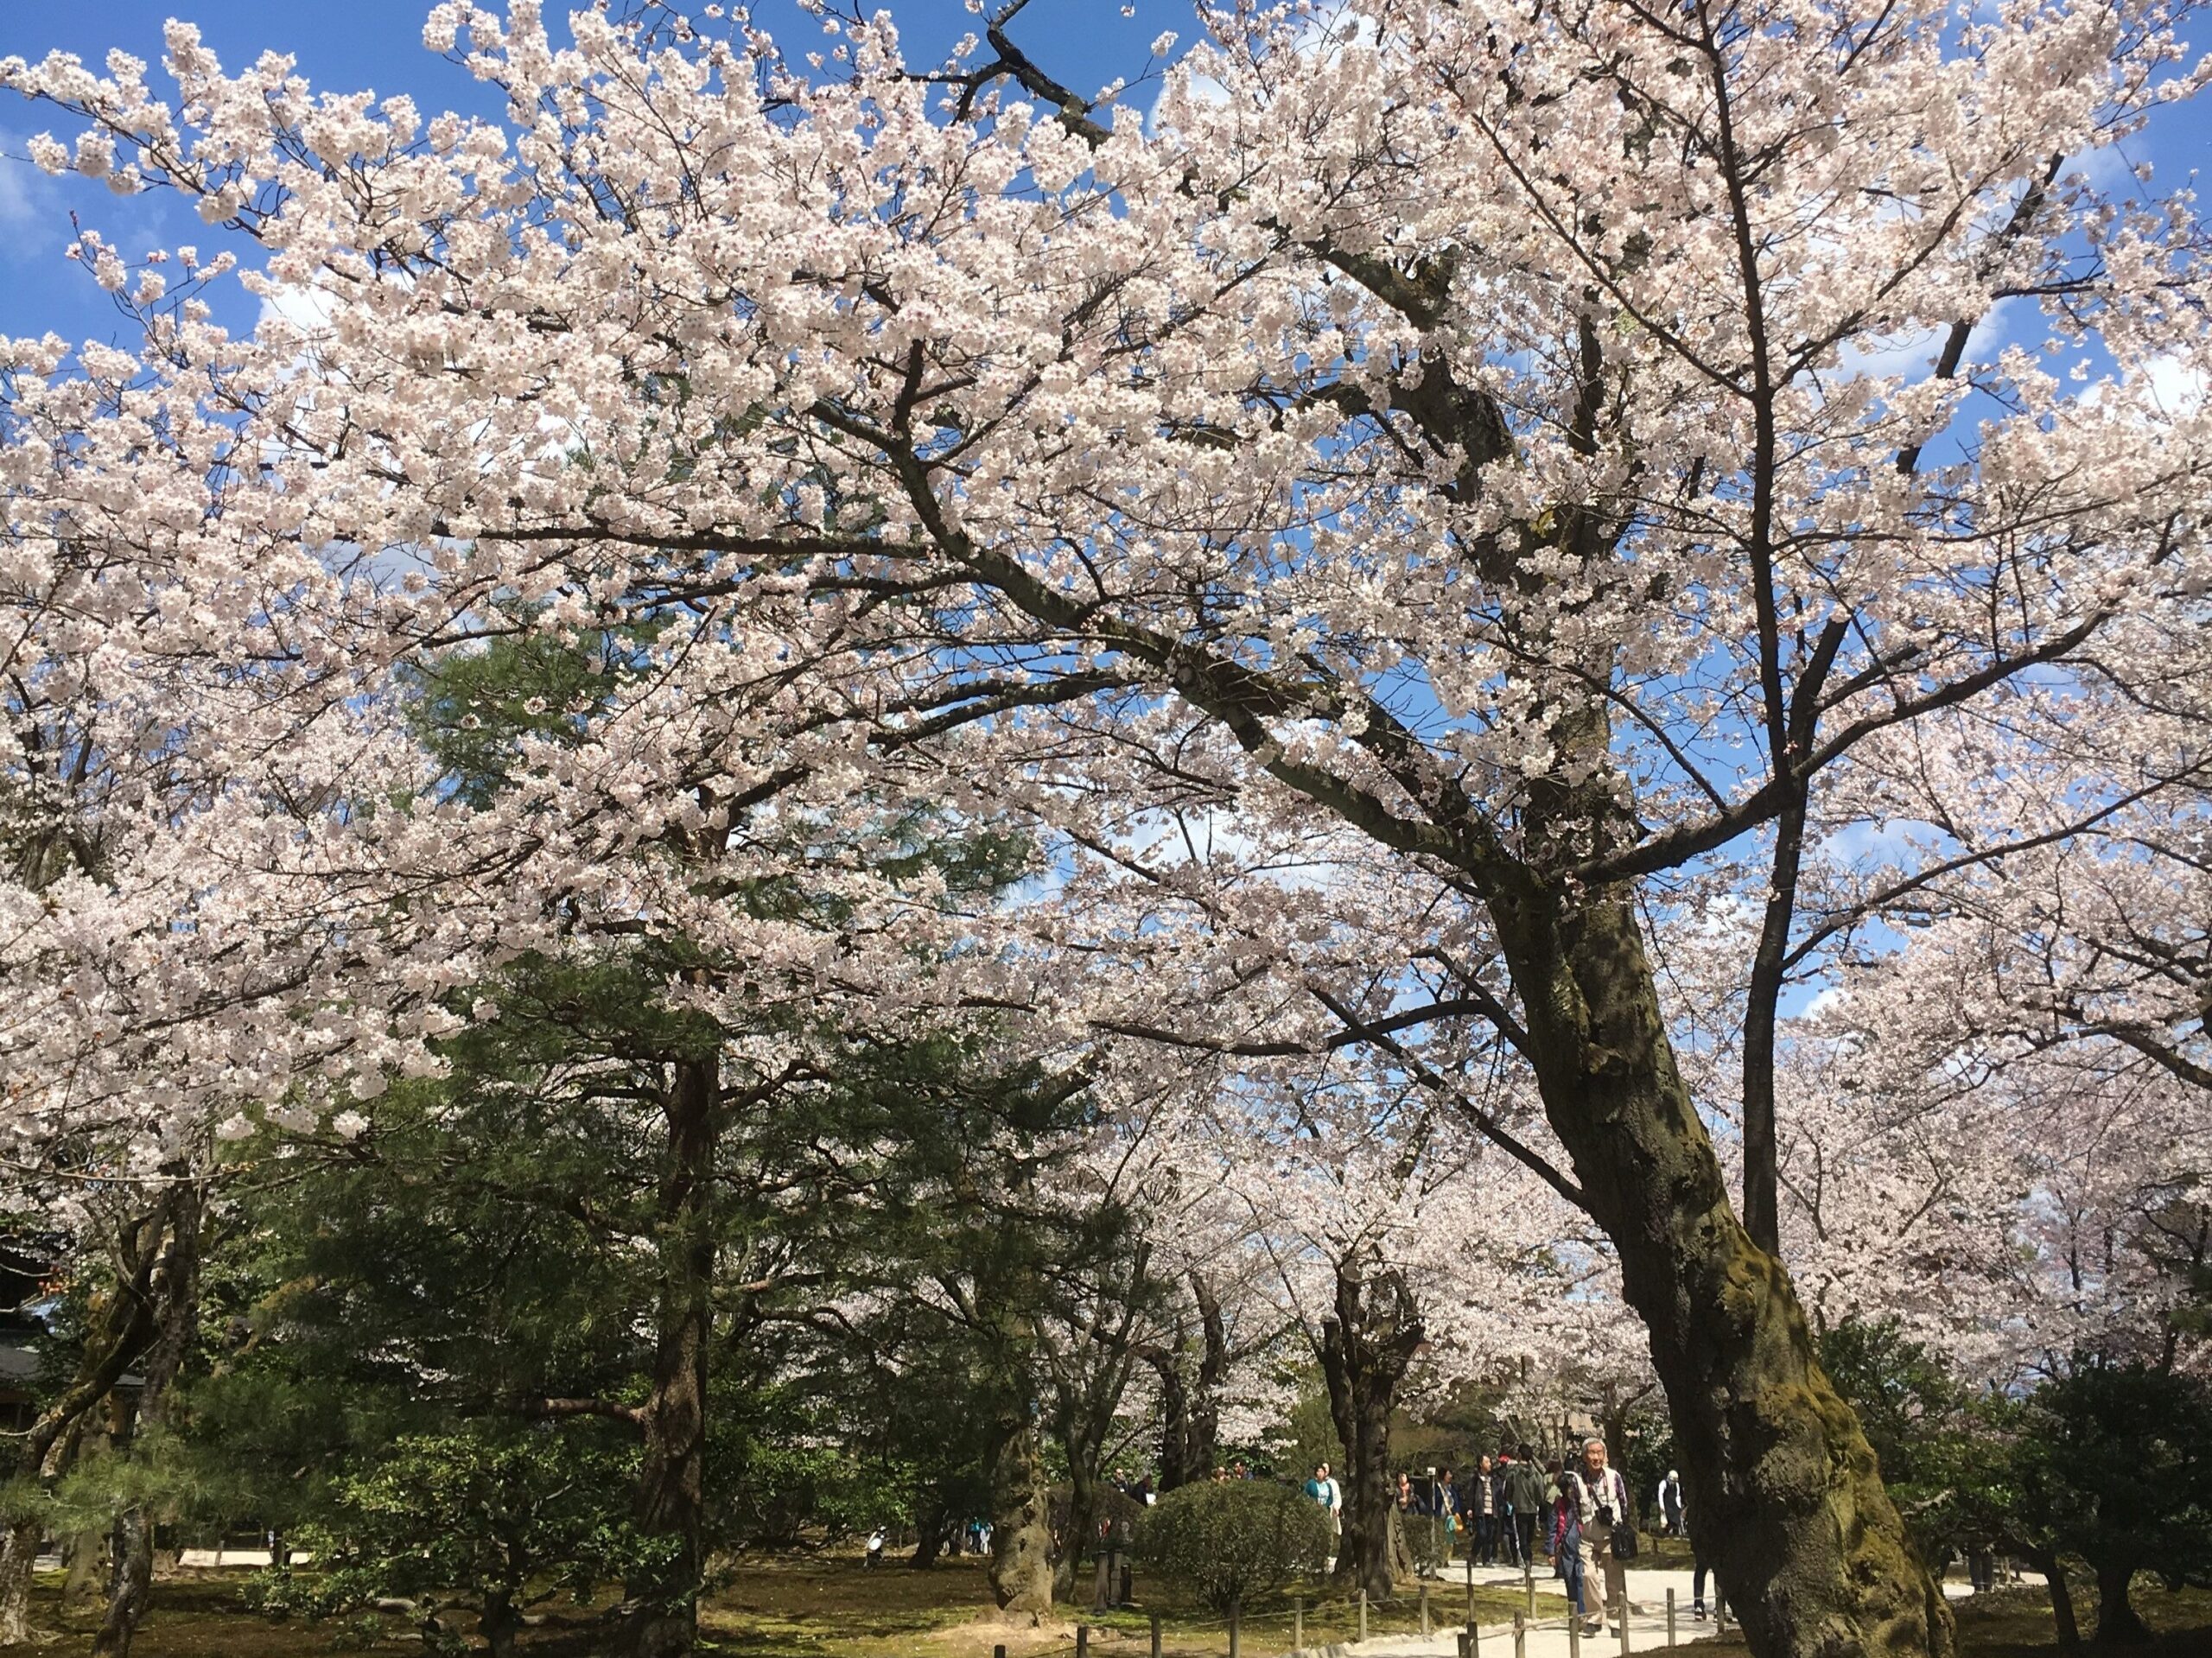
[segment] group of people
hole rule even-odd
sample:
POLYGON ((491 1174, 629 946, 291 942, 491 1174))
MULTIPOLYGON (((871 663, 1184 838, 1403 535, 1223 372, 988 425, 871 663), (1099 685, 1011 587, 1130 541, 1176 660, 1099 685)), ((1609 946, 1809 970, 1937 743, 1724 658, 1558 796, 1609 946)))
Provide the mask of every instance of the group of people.
MULTIPOLYGON (((1530 1446, 1502 1447, 1494 1458, 1485 1454, 1463 1488, 1447 1469, 1398 1476, 1395 1501, 1402 1534, 1424 1519, 1442 1526, 1445 1540, 1463 1537, 1468 1566, 1533 1566, 1542 1560, 1563 1579, 1568 1598, 1586 1634, 1600 1635, 1624 1622, 1628 1610, 1624 1561, 1635 1552, 1633 1510, 1625 1478, 1609 1464, 1602 1439, 1586 1439, 1577 1457, 1540 1463, 1530 1446)), ((1341 1534, 1344 1493, 1325 1463, 1305 1484, 1306 1495, 1329 1513, 1332 1543, 1341 1534)), ((1671 1470, 1656 1494, 1661 1530, 1669 1534, 1686 1535, 1685 1511, 1679 1476, 1671 1470)), ((1694 1617, 1704 1618, 1706 1569, 1698 1561, 1694 1579, 1694 1617)), ((1446 1540, 1434 1553, 1447 1557, 1455 1551, 1446 1540)))

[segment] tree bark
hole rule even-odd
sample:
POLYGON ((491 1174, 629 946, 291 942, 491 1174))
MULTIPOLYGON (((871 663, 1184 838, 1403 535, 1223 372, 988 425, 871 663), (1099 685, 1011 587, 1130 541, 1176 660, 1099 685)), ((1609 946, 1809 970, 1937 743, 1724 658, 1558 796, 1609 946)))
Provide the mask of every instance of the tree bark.
POLYGON ((61 1599, 65 1608, 83 1609, 97 1598, 103 1566, 106 1564, 108 1534, 96 1530, 74 1533, 64 1543, 67 1570, 61 1599))
MULTIPOLYGON (((18 1442, 13 1473, 18 1482, 48 1486, 63 1473, 73 1432, 86 1413, 97 1407, 143 1350, 152 1331, 149 1289, 174 1191, 165 1191, 150 1213, 130 1220, 122 1226, 118 1251, 126 1268, 87 1335, 77 1372, 70 1385, 44 1409, 18 1442)), ((12 1523, 0 1546, 0 1646, 27 1642, 32 1567, 45 1528, 35 1515, 12 1523)))
POLYGON ((1150 1345, 1138 1350, 1158 1376, 1162 1423, 1159 1454, 1160 1473, 1159 1490, 1162 1496, 1185 1484, 1199 1483, 1206 1475, 1192 1467, 1194 1444, 1191 1392, 1183 1375, 1180 1338, 1171 1346, 1150 1345))
POLYGON ((488 1658, 512 1658, 517 1650, 517 1637, 523 1622, 514 1604, 512 1592, 504 1587, 486 1591, 478 1630, 485 1642, 488 1658))
POLYGON ((1082 1562, 1098 1549, 1099 1481, 1096 1471, 1096 1447, 1090 1447, 1088 1456, 1078 1456, 1077 1447, 1067 1447, 1070 1456, 1070 1504, 1066 1534, 1054 1559, 1054 1588, 1057 1599, 1072 1600, 1077 1598, 1082 1562))
POLYGON ((2132 1604, 2130 1591, 2137 1566, 2131 1560, 2100 1560, 2094 1566, 2099 1595, 2099 1608, 2096 1642, 2100 1647, 2141 1646, 2150 1643, 2152 1634, 2132 1604))
POLYGON ((1160 1379, 1163 1424, 1160 1455, 1161 1494, 1207 1478, 1218 1459, 1219 1394, 1231 1361, 1224 1321, 1217 1299, 1203 1273, 1194 1270, 1187 1275, 1198 1315, 1199 1349, 1195 1374, 1186 1378, 1185 1372, 1188 1344, 1179 1330, 1173 1344, 1143 1347, 1138 1352, 1153 1368, 1160 1379))
MULTIPOLYGON (((158 1434, 168 1422, 175 1382, 196 1337, 204 1191, 196 1181, 178 1179, 168 1211, 168 1238, 149 1284, 155 1337, 147 1355, 137 1411, 137 1435, 158 1434)), ((145 1503, 125 1509, 118 1526, 109 1603, 93 1647, 94 1658, 127 1658, 137 1627, 151 1597, 155 1516, 145 1503)))
POLYGON ((992 1507, 993 1529, 988 1576, 995 1602, 1002 1611, 1040 1616, 1052 1607, 1054 1586, 1048 1488, 1042 1468, 1035 1426, 1027 1420, 1009 1421, 994 1462, 992 1507))
POLYGON ((2019 1551, 2031 1566, 2046 1577, 2059 1646, 2069 1652, 2081 1646, 2078 1618, 2063 1566, 2055 1550, 2030 1548, 2019 1551))
POLYGON ((1333 1315, 1324 1319, 1319 1356, 1329 1394, 1332 1418, 1345 1453, 1343 1529, 1334 1578, 1347 1591, 1364 1589, 1371 1601, 1394 1598, 1389 1471, 1389 1421, 1400 1385, 1424 1335, 1403 1283, 1390 1274, 1370 1280, 1356 1261, 1338 1265, 1333 1315))
POLYGON ((917 1522, 917 1541, 907 1564, 914 1569, 927 1569, 933 1566, 944 1551, 948 1528, 950 1522, 949 1508, 941 1496, 933 1494, 925 1498, 917 1522))
POLYGON ((1778 1159, 1775 1062, 1779 1004, 1789 938, 1795 918, 1808 805, 1802 788, 1777 817, 1767 899, 1747 987, 1742 1047, 1742 1128, 1744 1225, 1755 1245, 1774 1255, 1780 1253, 1778 1159))
POLYGON ((1643 1318, 1683 1458, 1687 1494, 1724 1591, 1758 1658, 1896 1658, 1952 1651, 1952 1623, 1939 1591, 1914 1557, 1856 1418, 1819 1367, 1805 1318, 1783 1263, 1752 1242, 1731 1207, 1719 1164, 1676 1068, 1628 886, 1567 893, 1524 872, 1515 891, 1499 891, 1491 905, 1526 1016, 1529 1052, 1552 1124, 1572 1158, 1588 1208, 1618 1249, 1627 1299, 1643 1318))
MULTIPOLYGON (((82 1610, 99 1599, 101 1584, 107 1579, 113 1528, 79 1532, 63 1540, 67 1569, 61 1602, 66 1609, 82 1610)), ((110 1453, 114 1438, 93 1413, 88 1413, 86 1420, 68 1436, 71 1448, 63 1454, 63 1463, 73 1467, 110 1453)), ((111 1394, 111 1416, 116 1415, 111 1394)))
POLYGON ((659 1195, 658 1332, 652 1388, 639 1413, 644 1449, 633 1510, 639 1530, 664 1551, 659 1561, 625 1585, 630 1608, 624 1624, 622 1650, 631 1658, 684 1658, 696 1646, 697 1601, 704 1574, 704 1429, 715 1245, 710 1209, 721 1102, 717 1061, 711 1057, 678 1060, 666 1108, 666 1149, 659 1195))

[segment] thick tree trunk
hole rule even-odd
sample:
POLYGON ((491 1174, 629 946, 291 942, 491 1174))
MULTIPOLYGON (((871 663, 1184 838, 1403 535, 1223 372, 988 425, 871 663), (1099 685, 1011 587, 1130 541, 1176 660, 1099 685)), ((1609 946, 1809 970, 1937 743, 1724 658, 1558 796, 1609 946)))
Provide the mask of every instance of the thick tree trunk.
POLYGON ((1066 1534, 1054 1561, 1054 1585, 1056 1598, 1068 1601, 1077 1598, 1082 1565, 1098 1550, 1099 1498, 1100 1483, 1096 1471, 1096 1447, 1066 1446, 1070 1462, 1071 1501, 1066 1534))
POLYGON ((149 1600, 152 1579, 152 1521, 142 1506, 126 1509, 118 1525, 109 1604, 92 1648, 94 1658, 128 1658, 135 1632, 149 1600))
POLYGON ((1049 1509, 1049 1490, 1043 1471, 1034 1425, 1022 1421, 1008 1422, 994 1464, 992 1487, 992 1536, 988 1577, 995 1604, 1003 1611, 1041 1616, 1052 1608, 1054 1583, 1049 1509))
POLYGON ((643 1453, 633 1509, 639 1529, 664 1551, 656 1566, 626 1585, 630 1607, 624 1627, 622 1649, 628 1658, 684 1658, 696 1646, 697 1600, 704 1573, 704 1428, 715 1244, 710 1210, 720 1105, 717 1062, 710 1058, 678 1061, 666 1109, 666 1147, 659 1203, 658 1337, 651 1390, 639 1412, 643 1453))
POLYGON ((107 1563, 109 1533, 86 1530, 71 1534, 64 1542, 66 1573, 61 1599, 66 1609, 84 1609, 97 1598, 103 1570, 107 1563))
POLYGON ((1913 1556, 1857 1420, 1821 1370, 1795 1290, 1782 1262, 1754 1244, 1733 1213, 1718 1160, 1675 1064, 1630 893, 1626 886, 1567 894, 1519 874, 1491 903, 1526 1017, 1529 1051, 1551 1122, 1571 1156, 1590 1210, 1618 1247, 1627 1299, 1643 1318, 1681 1452, 1688 1499, 1721 1584, 1758 1658, 1942 1658, 1952 1650, 1952 1622, 1937 1588, 1913 1556))
POLYGON ((523 1623, 517 1610, 512 1591, 503 1588, 487 1590, 478 1629, 490 1658, 513 1658, 517 1649, 517 1638, 523 1623))
POLYGON ((1204 1274, 1194 1270, 1188 1276, 1199 1316, 1200 1356, 1197 1375, 1190 1393, 1185 1429, 1185 1466, 1192 1480, 1208 1477, 1219 1458, 1219 1421, 1222 1389, 1227 1381, 1231 1362, 1225 1323, 1218 1299, 1204 1274))
POLYGON ((916 1569, 926 1569, 933 1566, 943 1552, 950 1520, 949 1506, 940 1496, 931 1495, 925 1499, 918 1517, 916 1546, 908 1560, 909 1566, 916 1569))
MULTIPOLYGON (((155 1336, 147 1356, 137 1411, 137 1433, 159 1432, 168 1423, 175 1382, 196 1337, 203 1191, 195 1182, 179 1180, 168 1205, 168 1236, 149 1284, 155 1336)), ((155 1516, 143 1502, 125 1509, 118 1527, 109 1603, 93 1647, 94 1658, 128 1658, 135 1631, 151 1596, 155 1516)))
POLYGON ((2063 1565, 2054 1549, 2027 1549, 2020 1552, 2030 1566, 2044 1576, 2048 1587, 2059 1644, 2063 1649, 2074 1650, 2081 1645, 2078 1619, 2063 1565))
POLYGON ((1205 1479, 1205 1473, 1192 1467, 1193 1442, 1190 1390, 1183 1376, 1179 1342, 1174 1347, 1150 1346, 1140 1351, 1158 1376, 1162 1423, 1159 1454, 1160 1473, 1159 1490, 1162 1494, 1205 1479))
POLYGON ((33 1565, 44 1529, 39 1521, 33 1520, 11 1524, 0 1550, 0 1647, 26 1643, 29 1638, 29 1602, 33 1565))
MULTIPOLYGON (((61 1601, 66 1609, 84 1610, 99 1598, 102 1584, 107 1581, 113 1528, 76 1533, 63 1540, 63 1552, 67 1570, 61 1601)), ((80 1466, 84 1462, 108 1455, 113 1445, 107 1426, 98 1421, 96 1413, 88 1413, 86 1420, 67 1437, 71 1447, 63 1453, 62 1461, 69 1466, 80 1466)))
POLYGON ((1329 1393, 1332 1418, 1344 1450, 1343 1530, 1334 1578, 1347 1591, 1364 1589, 1372 1600, 1389 1600, 1395 1593, 1392 1553, 1389 1424, 1399 1387, 1423 1336, 1402 1283, 1389 1274, 1368 1280, 1357 1262, 1343 1262, 1338 1265, 1334 1315, 1324 1320, 1319 1356, 1329 1393))
POLYGON ((2133 1560, 2118 1561, 2107 1560, 2095 1563, 2095 1575, 2100 1597, 2096 1639, 2099 1647, 2124 1647, 2147 1645, 2152 1638, 2152 1632, 2133 1606, 2129 1590, 2137 1568, 2133 1560))

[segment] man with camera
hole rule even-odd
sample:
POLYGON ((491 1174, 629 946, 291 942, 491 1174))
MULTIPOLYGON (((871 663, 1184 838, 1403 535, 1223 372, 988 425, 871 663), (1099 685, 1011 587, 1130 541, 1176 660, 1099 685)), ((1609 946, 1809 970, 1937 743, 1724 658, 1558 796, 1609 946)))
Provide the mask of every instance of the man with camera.
POLYGON ((1618 1471, 1608 1467, 1605 1441, 1594 1437, 1586 1440, 1580 1464, 1567 1474, 1569 1494, 1576 1507, 1580 1527, 1580 1554, 1586 1602, 1592 1602, 1597 1615, 1583 1626, 1585 1635, 1604 1634, 1609 1619, 1616 1629, 1625 1623, 1628 1613, 1624 1567, 1614 1547, 1616 1529, 1632 1526, 1626 1485, 1618 1471), (1595 1591, 1602 1581, 1602 1598, 1595 1591))

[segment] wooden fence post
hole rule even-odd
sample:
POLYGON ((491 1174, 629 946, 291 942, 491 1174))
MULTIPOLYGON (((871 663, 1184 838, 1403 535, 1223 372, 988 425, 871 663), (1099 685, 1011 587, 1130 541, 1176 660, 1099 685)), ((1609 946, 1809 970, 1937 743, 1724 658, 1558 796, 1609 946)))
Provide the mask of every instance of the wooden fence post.
POLYGON ((1231 1600, 1228 1618, 1229 1658, 1240 1658, 1241 1649, 1241 1600, 1231 1600))
POLYGON ((1668 1647, 1672 1648, 1676 1645, 1676 1591, 1670 1585, 1666 1591, 1666 1626, 1668 1647))
POLYGON ((1150 1644, 1151 1658, 1161 1658, 1162 1642, 1161 1614, 1156 1611, 1149 1613, 1150 1644))
POLYGON ((1292 1604, 1293 1610, 1293 1636, 1292 1649, 1294 1653, 1302 1651, 1304 1647, 1303 1629, 1303 1615, 1304 1611, 1302 1598, 1294 1598, 1292 1604))
POLYGON ((1368 1639, 1368 1598, 1366 1590, 1363 1587, 1358 1592, 1357 1641, 1363 1642, 1368 1639))
POLYGON ((1513 1635, 1515 1658, 1526 1658, 1525 1650, 1526 1627, 1523 1614, 1517 1610, 1514 1615, 1513 1635))
POLYGON ((1429 1585, 1423 1582, 1419 1587, 1419 1605, 1421 1633, 1423 1639, 1428 1639, 1432 1634, 1429 1585))
POLYGON ((1089 1645, 1089 1625, 1079 1623, 1076 1625, 1075 1651, 1076 1658, 1087 1658, 1089 1645))

